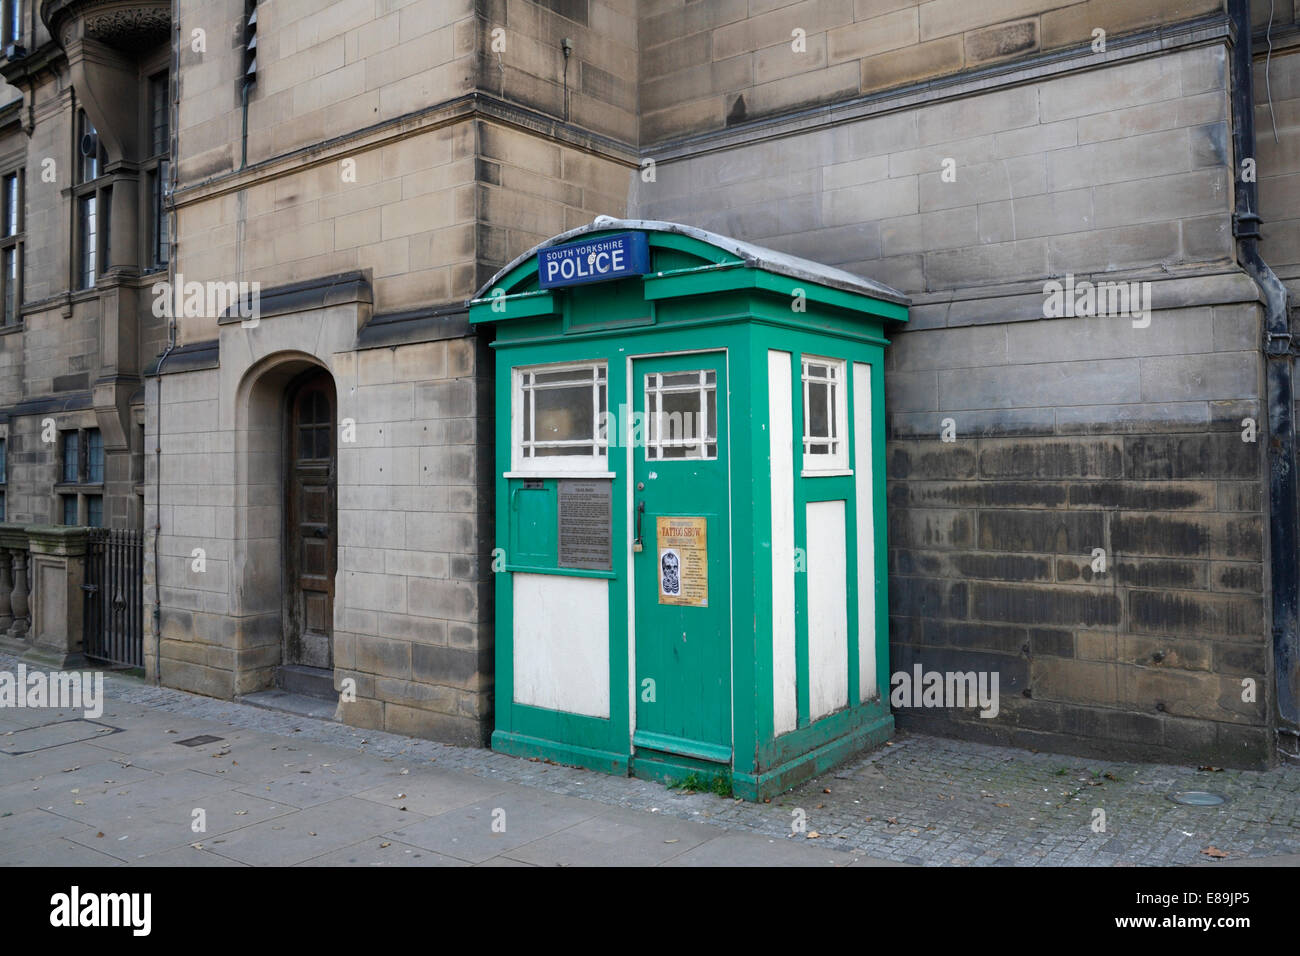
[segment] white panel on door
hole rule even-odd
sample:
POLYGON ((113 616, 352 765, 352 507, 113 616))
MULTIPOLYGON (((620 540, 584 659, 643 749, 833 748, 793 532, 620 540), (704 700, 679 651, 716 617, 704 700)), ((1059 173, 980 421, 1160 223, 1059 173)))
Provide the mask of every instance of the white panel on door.
POLYGON ((857 523, 856 531, 857 577, 859 699, 865 701, 877 697, 875 638, 876 634, 875 545, 874 537, 875 519, 873 503, 873 472, 872 385, 870 364, 853 363, 854 421, 854 468, 857 523))
POLYGON ((810 682, 810 718, 815 720, 848 705, 848 634, 847 615, 845 501, 808 502, 806 508, 809 678, 810 682))
POLYGON ((513 699, 518 704, 606 719, 610 715, 608 581, 604 579, 515 572, 513 576, 513 699))
POLYGON ((771 484, 773 686, 775 736, 792 731, 797 727, 794 559, 792 388, 791 353, 769 349, 768 356, 770 480, 771 484))

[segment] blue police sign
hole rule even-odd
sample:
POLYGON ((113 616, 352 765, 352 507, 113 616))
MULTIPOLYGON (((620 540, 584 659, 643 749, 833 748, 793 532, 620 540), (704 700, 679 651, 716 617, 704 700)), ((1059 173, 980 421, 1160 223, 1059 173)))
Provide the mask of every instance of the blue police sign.
POLYGON ((541 289, 547 289, 646 274, 649 270, 649 251, 646 235, 641 232, 626 232, 575 243, 546 248, 538 251, 538 266, 541 289))

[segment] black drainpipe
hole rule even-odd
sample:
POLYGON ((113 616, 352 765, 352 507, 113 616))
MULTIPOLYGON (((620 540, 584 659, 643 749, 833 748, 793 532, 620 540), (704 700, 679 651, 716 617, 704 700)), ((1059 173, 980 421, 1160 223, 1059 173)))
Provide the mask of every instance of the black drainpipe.
POLYGON ((1229 0, 1228 8, 1234 34, 1231 61, 1231 84, 1236 167, 1234 234, 1238 242, 1240 262, 1259 287, 1265 302, 1265 340, 1267 412, 1272 627, 1279 755, 1300 758, 1300 643, 1297 632, 1297 604, 1300 581, 1297 561, 1298 533, 1294 406, 1292 378, 1293 362, 1285 286, 1259 254, 1260 224, 1257 182, 1243 180, 1242 159, 1257 158, 1254 122, 1250 0, 1229 0))

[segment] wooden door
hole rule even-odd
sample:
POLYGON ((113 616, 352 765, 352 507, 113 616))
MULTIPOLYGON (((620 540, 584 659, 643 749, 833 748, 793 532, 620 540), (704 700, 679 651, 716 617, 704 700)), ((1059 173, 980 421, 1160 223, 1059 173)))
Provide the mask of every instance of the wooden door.
POLYGON ((332 669, 332 633, 335 571, 337 564, 337 509, 336 500, 337 466, 335 409, 336 395, 330 374, 316 370, 297 380, 290 390, 285 513, 287 618, 284 634, 284 664, 332 669))

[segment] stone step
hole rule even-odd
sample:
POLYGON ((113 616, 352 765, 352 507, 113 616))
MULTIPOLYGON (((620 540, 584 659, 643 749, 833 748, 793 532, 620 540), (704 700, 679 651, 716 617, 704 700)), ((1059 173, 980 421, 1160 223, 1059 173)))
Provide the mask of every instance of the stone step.
POLYGON ((333 670, 297 665, 285 665, 277 669, 276 687, 292 694, 299 694, 336 702, 338 697, 333 685, 333 670))
POLYGON ((324 700, 320 697, 294 693, 279 689, 270 689, 239 697, 235 701, 264 709, 294 714, 300 716, 333 721, 335 718, 336 702, 324 700))

